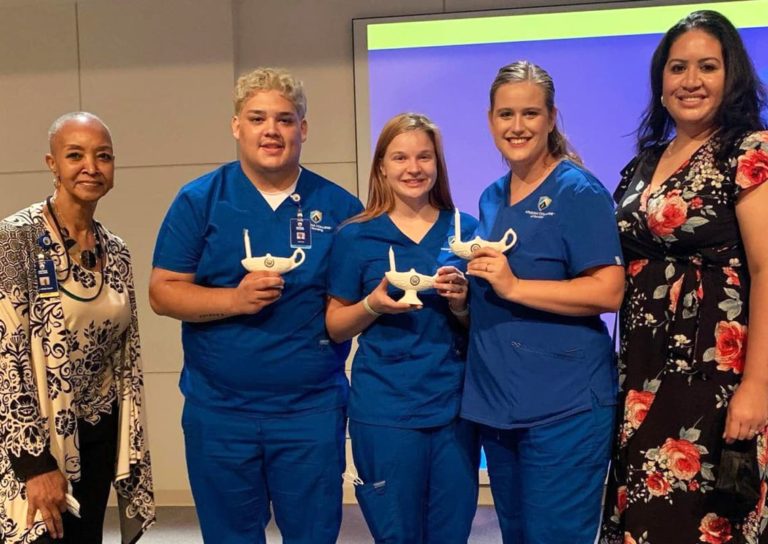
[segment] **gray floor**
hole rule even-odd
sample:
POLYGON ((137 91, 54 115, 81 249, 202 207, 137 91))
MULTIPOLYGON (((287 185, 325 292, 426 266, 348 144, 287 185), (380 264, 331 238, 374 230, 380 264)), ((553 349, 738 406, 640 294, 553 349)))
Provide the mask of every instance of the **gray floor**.
MULTIPOLYGON (((157 514, 158 521, 152 529, 140 540, 139 544, 203 544, 194 509, 190 507, 160 507, 157 514)), ((469 544, 497 544, 501 542, 496 515, 493 507, 479 507, 473 523, 472 533, 469 540, 469 544)), ((346 505, 344 509, 344 517, 340 536, 338 542, 342 544, 366 544, 372 541, 359 509, 356 505, 346 505)), ((104 544, 119 544, 119 538, 117 514, 115 508, 110 508, 107 515, 104 544)), ((282 540, 273 522, 268 528, 267 543, 272 544, 280 544, 282 540)))

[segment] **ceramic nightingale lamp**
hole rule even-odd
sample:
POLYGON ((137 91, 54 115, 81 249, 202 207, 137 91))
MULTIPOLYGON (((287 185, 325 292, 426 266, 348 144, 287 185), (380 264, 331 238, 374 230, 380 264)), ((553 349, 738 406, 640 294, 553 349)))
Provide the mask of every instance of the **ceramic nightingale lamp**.
POLYGON ((449 246, 452 252, 459 257, 467 260, 471 260, 478 249, 485 247, 493 249, 503 253, 512 248, 517 241, 517 236, 515 231, 510 227, 499 241, 493 242, 485 240, 478 236, 469 241, 461 242, 461 235, 460 214, 458 209, 455 209, 455 236, 449 241, 449 246))
POLYGON ((390 270, 384 274, 390 284, 405 291, 404 295, 397 301, 412 305, 421 306, 423 305, 416 292, 429 289, 433 287, 435 282, 435 277, 418 273, 412 268, 406 272, 397 272, 396 269, 394 251, 390 245, 389 252, 389 256, 390 270))
POLYGON ((250 272, 259 271, 272 271, 280 273, 286 273, 300 266, 304 261, 306 256, 304 252, 301 248, 297 248, 291 257, 274 257, 269 253, 261 257, 252 257, 250 240, 248 230, 244 228, 243 235, 246 258, 240 261, 244 268, 250 272))

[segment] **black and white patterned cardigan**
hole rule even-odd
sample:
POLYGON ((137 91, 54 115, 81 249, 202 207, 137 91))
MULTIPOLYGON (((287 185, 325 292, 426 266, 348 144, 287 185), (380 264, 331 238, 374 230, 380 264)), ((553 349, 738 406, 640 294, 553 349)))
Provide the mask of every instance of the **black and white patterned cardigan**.
MULTIPOLYGON (((76 427, 72 407, 72 388, 68 386, 69 364, 67 334, 60 297, 39 297, 35 272, 42 250, 39 240, 46 232, 43 214, 44 203, 37 203, 0 222, 0 541, 7 544, 32 543, 46 531, 39 514, 32 527, 26 528, 27 501, 24 482, 14 473, 9 456, 40 456, 47 448, 66 478, 74 482, 80 478, 80 462, 76 427)), ((146 439, 145 408, 136 303, 130 254, 123 241, 100 226, 107 247, 104 280, 111 287, 120 292, 127 290, 131 309, 131 322, 124 334, 120 354, 113 360, 119 405, 118 451, 114 486, 118 499, 123 544, 133 544, 154 523, 155 514, 150 457, 146 439)))

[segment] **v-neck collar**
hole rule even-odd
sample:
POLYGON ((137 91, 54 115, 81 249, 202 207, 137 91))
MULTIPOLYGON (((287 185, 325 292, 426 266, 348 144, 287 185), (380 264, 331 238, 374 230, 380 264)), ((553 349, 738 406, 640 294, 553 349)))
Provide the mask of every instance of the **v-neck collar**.
POLYGON ((514 204, 510 204, 510 197, 511 171, 506 175, 504 186, 504 198, 505 208, 512 209, 523 209, 529 200, 533 199, 539 193, 543 190, 544 187, 549 185, 551 180, 555 179, 558 172, 568 160, 566 159, 561 159, 558 163, 539 184, 536 188, 523 198, 514 204))
MULTIPOLYGON (((238 162, 237 169, 238 182, 245 184, 249 187, 252 198, 260 207, 272 214, 278 214, 286 206, 297 206, 291 199, 290 195, 284 199, 276 209, 273 209, 261 192, 251 181, 247 176, 238 162)), ((299 205, 303 206, 307 198, 312 192, 311 187, 306 180, 306 169, 300 166, 301 170, 297 180, 295 189, 292 194, 298 194, 300 197, 299 205)))
POLYGON ((666 178, 654 189, 650 189, 653 177, 664 152, 669 144, 669 142, 665 145, 658 148, 651 161, 646 163, 640 177, 645 183, 649 189, 649 196, 655 196, 659 194, 663 194, 663 190, 676 183, 681 173, 685 172, 691 163, 697 160, 699 155, 711 146, 716 136, 714 133, 703 143, 666 178))
POLYGON ((425 233, 420 240, 416 241, 405 234, 386 213, 382 215, 383 220, 397 235, 401 239, 412 245, 420 246, 424 245, 433 237, 439 235, 443 232, 440 226, 445 225, 446 222, 450 222, 452 210, 439 210, 438 216, 435 221, 425 233))

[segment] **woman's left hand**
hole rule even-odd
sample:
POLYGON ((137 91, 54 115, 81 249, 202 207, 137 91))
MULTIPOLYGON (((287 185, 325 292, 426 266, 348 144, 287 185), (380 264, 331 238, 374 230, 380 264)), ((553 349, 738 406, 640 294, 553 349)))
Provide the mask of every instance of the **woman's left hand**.
POLYGON ((437 276, 434 287, 439 295, 448 299, 450 307, 455 311, 463 311, 467 308, 468 281, 462 272, 454 266, 442 266, 437 271, 437 276))
POLYGON ((745 378, 735 392, 729 403, 726 420, 724 438, 727 443, 731 443, 737 440, 745 440, 754 438, 756 434, 763 431, 768 423, 768 393, 765 386, 745 378))
POLYGON ((512 293, 520 279, 512 272, 506 256, 502 253, 496 250, 489 248, 481 248, 474 253, 473 259, 468 264, 467 274, 476 277, 486 279, 499 297, 508 300, 512 300, 512 293))

